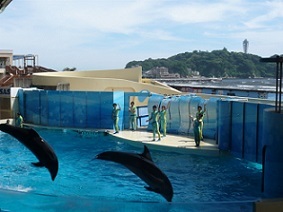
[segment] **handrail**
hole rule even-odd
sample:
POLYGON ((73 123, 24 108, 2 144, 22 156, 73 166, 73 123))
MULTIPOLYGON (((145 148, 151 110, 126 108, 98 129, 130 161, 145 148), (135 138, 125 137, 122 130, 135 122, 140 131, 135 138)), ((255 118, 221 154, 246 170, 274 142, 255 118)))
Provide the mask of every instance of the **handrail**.
POLYGON ((275 105, 275 111, 279 113, 281 113, 281 106, 282 88, 282 82, 283 72, 282 68, 283 58, 282 56, 274 55, 273 57, 267 58, 262 58, 261 57, 260 62, 271 62, 276 63, 276 88, 275 105))

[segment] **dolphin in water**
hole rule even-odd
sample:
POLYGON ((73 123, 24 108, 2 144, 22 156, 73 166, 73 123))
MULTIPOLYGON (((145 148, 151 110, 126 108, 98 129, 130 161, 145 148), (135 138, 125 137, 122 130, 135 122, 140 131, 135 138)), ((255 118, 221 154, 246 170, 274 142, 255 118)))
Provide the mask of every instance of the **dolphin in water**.
POLYGON ((35 130, 31 129, 16 127, 11 125, 5 124, 0 124, 0 130, 4 132, 9 134, 14 137, 24 145, 36 156, 39 161, 39 162, 32 163, 34 166, 39 167, 46 167, 50 173, 52 180, 54 181, 56 176, 58 172, 58 161, 57 157, 55 153, 51 147, 47 142, 43 140, 35 130))
POLYGON ((123 165, 126 167, 149 185, 148 188, 146 185, 145 187, 147 190, 155 192, 162 195, 168 202, 171 202, 173 197, 173 189, 171 183, 166 175, 156 166, 152 160, 149 150, 145 145, 144 148, 144 152, 141 154, 130 153, 114 151, 108 151, 101 153, 96 156, 97 159, 112 161, 123 165))

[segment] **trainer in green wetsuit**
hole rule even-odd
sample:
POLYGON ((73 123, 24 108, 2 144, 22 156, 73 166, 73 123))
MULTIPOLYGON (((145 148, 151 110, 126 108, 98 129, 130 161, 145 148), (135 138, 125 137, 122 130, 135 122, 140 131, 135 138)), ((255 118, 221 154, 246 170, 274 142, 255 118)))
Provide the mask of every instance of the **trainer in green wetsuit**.
POLYGON ((203 121, 202 122, 203 115, 201 114, 199 114, 197 118, 193 118, 194 134, 194 138, 196 145, 196 147, 199 147, 201 138, 200 135, 201 137, 201 124, 203 121))
POLYGON ((119 111, 121 110, 119 106, 118 107, 116 103, 113 104, 112 117, 113 123, 115 131, 114 130, 114 134, 118 133, 119 131, 118 120, 119 122, 119 111))
POLYGON ((161 110, 159 113, 160 113, 160 120, 161 130, 163 134, 163 137, 166 137, 167 121, 167 117, 166 119, 167 113, 166 106, 162 105, 161 110))
POLYGON ((196 113, 196 117, 194 118, 199 119, 199 115, 201 115, 201 118, 199 123, 200 127, 199 125, 200 131, 200 140, 204 141, 202 140, 204 140, 203 137, 203 117, 205 114, 206 110, 206 106, 204 104, 204 109, 203 111, 201 106, 198 106, 198 111, 196 113))
POLYGON ((137 117, 136 111, 136 107, 134 102, 132 101, 130 104, 129 112, 130 114, 130 129, 132 130, 136 130, 136 115, 137 117))
POLYGON ((17 113, 16 124, 17 127, 21 127, 22 129, 23 125, 23 118, 20 113, 17 113))
POLYGON ((151 121, 152 125, 153 133, 153 141, 155 141, 156 133, 158 134, 158 141, 162 140, 161 139, 161 135, 160 134, 158 120, 159 122, 159 112, 157 111, 157 107, 156 105, 153 106, 153 110, 149 119, 149 120, 146 121, 151 121))

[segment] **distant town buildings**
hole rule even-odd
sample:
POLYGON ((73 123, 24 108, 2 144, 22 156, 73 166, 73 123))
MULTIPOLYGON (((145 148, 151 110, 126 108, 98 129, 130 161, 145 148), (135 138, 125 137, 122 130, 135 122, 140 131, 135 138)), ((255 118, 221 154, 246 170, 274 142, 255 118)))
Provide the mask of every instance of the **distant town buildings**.
POLYGON ((245 54, 248 52, 249 42, 246 38, 243 42, 243 49, 245 54))
POLYGON ((180 78, 180 74, 178 73, 169 73, 169 72, 168 68, 164 67, 155 67, 151 69, 147 71, 146 70, 143 74, 143 77, 148 78, 180 78))

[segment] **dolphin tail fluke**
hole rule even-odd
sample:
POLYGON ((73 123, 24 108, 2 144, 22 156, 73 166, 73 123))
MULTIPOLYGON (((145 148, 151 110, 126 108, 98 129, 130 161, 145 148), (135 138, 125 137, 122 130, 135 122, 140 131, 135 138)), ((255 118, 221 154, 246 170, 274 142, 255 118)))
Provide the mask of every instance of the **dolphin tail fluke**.
POLYGON ((44 165, 40 162, 33 162, 32 164, 36 167, 44 167, 44 165))

